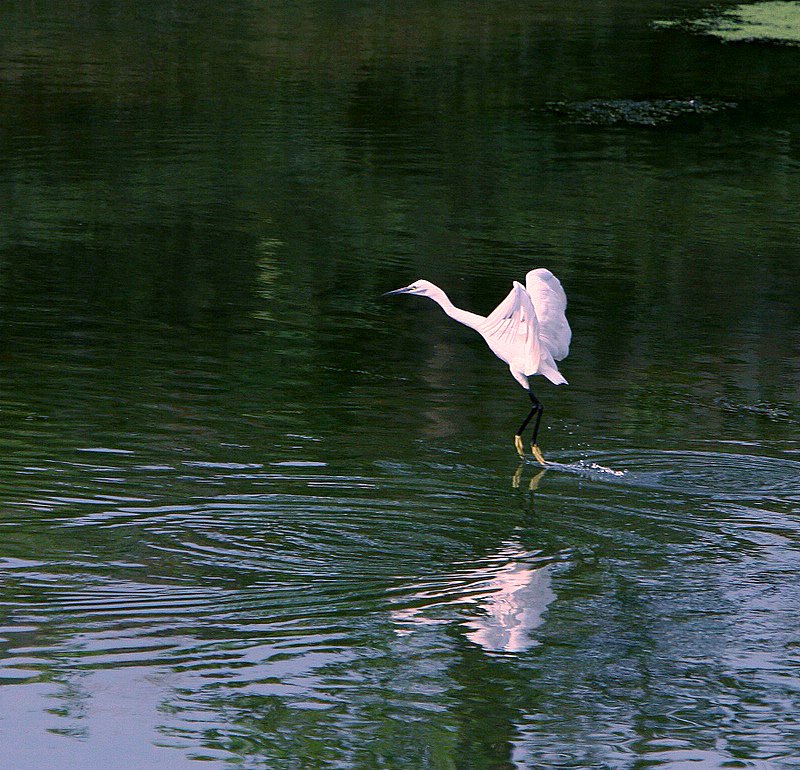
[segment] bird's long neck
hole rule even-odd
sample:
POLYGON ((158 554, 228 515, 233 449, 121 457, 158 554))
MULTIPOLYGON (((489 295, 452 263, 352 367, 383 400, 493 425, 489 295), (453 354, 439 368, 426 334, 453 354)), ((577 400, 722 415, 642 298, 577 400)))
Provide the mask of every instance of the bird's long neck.
POLYGON ((440 305, 443 310, 448 316, 461 323, 471 328, 476 329, 486 320, 484 317, 458 308, 451 302, 445 292, 436 286, 435 291, 431 291, 427 296, 440 305))

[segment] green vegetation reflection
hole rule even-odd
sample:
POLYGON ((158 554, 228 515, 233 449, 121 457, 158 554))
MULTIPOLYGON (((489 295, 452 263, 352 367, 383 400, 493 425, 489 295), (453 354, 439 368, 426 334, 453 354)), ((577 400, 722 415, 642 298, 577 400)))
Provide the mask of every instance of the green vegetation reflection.
POLYGON ((770 2, 739 5, 717 17, 686 22, 659 21, 654 24, 657 28, 684 27, 697 31, 713 35, 729 42, 740 41, 772 41, 795 45, 800 43, 800 3, 777 0, 770 2))

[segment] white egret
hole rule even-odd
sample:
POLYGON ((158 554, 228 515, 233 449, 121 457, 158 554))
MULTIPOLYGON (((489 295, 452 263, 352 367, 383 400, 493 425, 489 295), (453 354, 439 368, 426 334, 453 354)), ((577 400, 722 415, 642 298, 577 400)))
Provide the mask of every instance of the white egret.
POLYGON ((571 338, 571 330, 565 314, 567 298, 559 280, 548 269, 540 268, 527 273, 525 287, 515 280, 508 295, 489 316, 485 317, 455 307, 441 288, 426 280, 419 280, 398 290, 387 292, 384 296, 407 294, 426 296, 438 303, 447 315, 480 333, 496 356, 506 363, 517 382, 528 391, 533 406, 514 437, 516 448, 520 456, 524 457, 522 434, 532 418, 536 416, 530 449, 539 463, 546 464, 536 440, 544 407, 530 388, 529 377, 540 374, 556 385, 568 384, 555 363, 568 355, 571 338))

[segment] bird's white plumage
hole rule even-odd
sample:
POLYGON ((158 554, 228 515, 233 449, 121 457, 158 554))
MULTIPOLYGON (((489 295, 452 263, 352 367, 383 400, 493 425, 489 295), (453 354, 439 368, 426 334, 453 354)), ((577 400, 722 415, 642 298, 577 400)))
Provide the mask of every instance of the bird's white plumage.
POLYGON ((571 339, 571 330, 565 314, 567 301, 565 293, 558 279, 548 269, 540 268, 526 273, 526 286, 514 281, 510 292, 490 315, 485 317, 456 308, 442 289, 428 281, 421 280, 388 294, 408 293, 429 297, 439 304, 449 316, 479 332, 496 355, 507 363, 513 376, 524 388, 529 389, 528 377, 537 374, 543 375, 554 384, 567 384, 566 380, 558 369, 556 362, 567 356, 571 339))
POLYGON ((514 280, 511 291, 478 329, 494 353, 513 370, 527 375, 535 373, 540 357, 540 341, 538 331, 539 326, 536 312, 529 295, 524 287, 514 280))
POLYGON ((540 268, 528 272, 526 276, 526 290, 531 298, 539 324, 539 334, 542 345, 549 351, 555 361, 563 360, 568 354, 571 337, 571 330, 565 314, 567 299, 560 281, 548 269, 540 268))

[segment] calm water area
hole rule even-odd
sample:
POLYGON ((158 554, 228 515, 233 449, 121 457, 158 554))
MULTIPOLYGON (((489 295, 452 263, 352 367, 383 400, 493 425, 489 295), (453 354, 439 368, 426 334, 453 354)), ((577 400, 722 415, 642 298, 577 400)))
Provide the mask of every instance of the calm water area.
POLYGON ((0 26, 0 767, 4 770, 96 769, 441 770, 800 768, 800 47, 765 41, 729 42, 680 23, 721 9, 698 0, 340 2, 329 0, 32 2, 4 4, 0 26), (423 277, 442 286, 456 305, 486 315, 534 267, 549 267, 566 287, 574 344, 561 367, 569 387, 534 381, 546 409, 539 441, 552 469, 518 461, 511 439, 528 408, 527 396, 476 333, 451 321, 429 299, 380 295, 423 277))

